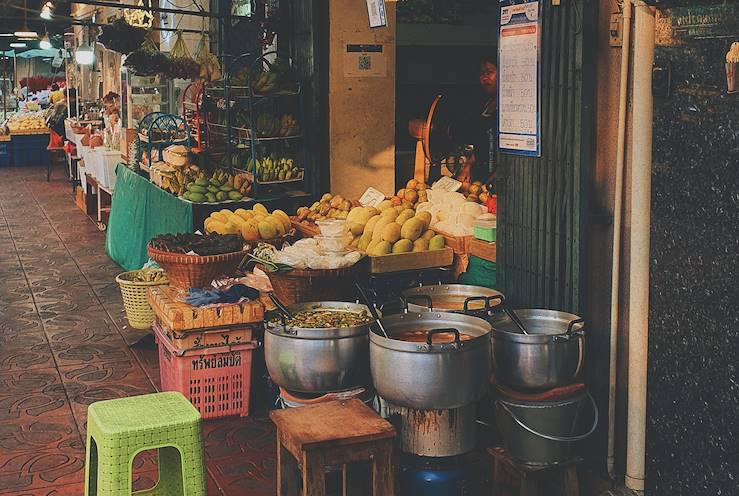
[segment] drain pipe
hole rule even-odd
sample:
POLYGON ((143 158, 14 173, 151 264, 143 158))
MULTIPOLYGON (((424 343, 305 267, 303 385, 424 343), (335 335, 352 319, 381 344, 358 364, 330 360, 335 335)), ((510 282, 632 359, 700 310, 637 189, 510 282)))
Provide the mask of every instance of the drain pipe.
POLYGON ((619 93, 616 169, 614 204, 611 291, 609 383, 608 442, 607 469, 609 476, 612 480, 616 478, 615 469, 615 425, 618 342, 620 279, 621 261, 621 244, 623 185, 625 154, 627 103, 629 76, 632 6, 631 0, 625 0, 623 8, 623 38, 622 42, 619 93))
POLYGON ((655 42, 655 12, 641 0, 637 1, 635 12, 633 81, 632 158, 632 180, 630 214, 630 271, 629 292, 628 397, 626 487, 638 491, 644 491, 646 419, 649 282, 651 194, 652 144, 653 120, 652 76, 655 42))

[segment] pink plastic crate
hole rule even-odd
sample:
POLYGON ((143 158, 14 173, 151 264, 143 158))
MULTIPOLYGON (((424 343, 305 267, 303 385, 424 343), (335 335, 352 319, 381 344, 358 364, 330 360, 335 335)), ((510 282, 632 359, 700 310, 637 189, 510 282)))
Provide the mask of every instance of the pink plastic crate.
POLYGON ((204 419, 225 417, 234 415, 247 416, 249 412, 249 404, 252 352, 258 346, 256 342, 187 351, 183 353, 175 349, 166 337, 155 326, 154 331, 158 343, 161 387, 162 391, 178 391, 188 398, 204 419))

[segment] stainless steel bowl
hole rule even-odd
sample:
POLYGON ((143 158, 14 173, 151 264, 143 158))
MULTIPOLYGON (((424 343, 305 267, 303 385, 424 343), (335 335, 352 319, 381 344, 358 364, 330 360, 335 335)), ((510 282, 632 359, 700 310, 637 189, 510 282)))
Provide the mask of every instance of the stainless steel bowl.
POLYGON ((455 313, 427 312, 412 313, 408 312, 379 319, 389 337, 384 336, 376 324, 372 326, 370 336, 370 362, 372 379, 378 395, 397 406, 427 410, 457 408, 477 401, 484 393, 491 371, 490 324, 483 319, 455 313), (393 337, 405 332, 421 329, 427 330, 442 329, 453 329, 472 338, 468 340, 444 344, 433 344, 404 341, 393 337))
MULTIPOLYGON (((265 341, 265 359, 267 368, 271 378, 276 384, 290 391, 313 393, 341 391, 370 384, 368 338, 370 323, 355 327, 337 328, 298 328, 271 322, 266 324, 265 341)), ((352 303, 327 301, 292 305, 287 308, 293 314, 305 310, 326 309, 358 312, 370 310, 364 305, 352 303)))
POLYGON ((551 310, 535 309, 515 310, 515 312, 528 334, 524 334, 506 313, 497 313, 489 319, 493 330, 493 361, 495 377, 499 383, 515 388, 534 390, 550 389, 573 383, 582 369, 584 358, 584 320, 573 314, 551 310))

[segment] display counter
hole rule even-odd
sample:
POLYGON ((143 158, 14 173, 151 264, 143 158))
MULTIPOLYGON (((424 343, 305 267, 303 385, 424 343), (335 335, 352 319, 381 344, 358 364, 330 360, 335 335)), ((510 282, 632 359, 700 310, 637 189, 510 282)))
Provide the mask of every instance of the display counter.
MULTIPOLYGON (((109 256, 126 270, 140 269, 148 259, 146 247, 150 239, 157 234, 191 232, 203 229, 203 222, 211 213, 226 208, 233 210, 240 208, 249 208, 255 201, 250 200, 205 204, 192 203, 177 197, 163 190, 123 164, 118 164, 116 168, 116 179, 110 215, 107 228, 106 249, 109 256)), ((260 199, 261 203, 268 205, 276 200, 260 199)))

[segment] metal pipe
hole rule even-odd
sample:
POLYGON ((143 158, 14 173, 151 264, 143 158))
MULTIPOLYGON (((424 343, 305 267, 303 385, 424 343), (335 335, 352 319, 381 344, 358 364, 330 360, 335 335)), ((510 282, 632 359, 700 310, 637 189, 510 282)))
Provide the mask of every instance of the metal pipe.
MULTIPOLYGON (((110 1, 96 0, 55 0, 60 3, 72 3, 86 5, 115 8, 119 9, 142 10, 153 12, 171 13, 181 15, 188 15, 202 17, 215 18, 222 19, 222 15, 209 12, 203 10, 191 11, 179 9, 166 8, 157 6, 147 6, 119 3, 110 1)), ((251 18, 246 16, 231 16, 231 18, 251 18)))
POLYGON ((615 433, 616 389, 617 375, 620 277, 621 263, 621 243, 623 191, 623 183, 625 156, 627 105, 630 57, 632 5, 631 0, 625 0, 622 13, 623 21, 622 29, 623 33, 621 56, 619 91, 617 146, 614 206, 611 289, 610 341, 608 424, 608 445, 607 468, 610 479, 615 479, 615 433))
POLYGON ((644 491, 647 384, 649 283, 652 145, 653 123, 652 72, 654 58, 655 38, 655 12, 642 0, 638 0, 635 11, 632 115, 633 134, 632 141, 630 231, 629 331, 628 399, 626 485, 631 490, 644 491))
MULTIPOLYGON (((97 27, 102 27, 108 25, 103 23, 93 23, 93 22, 80 19, 68 18, 60 20, 54 20, 44 21, 44 22, 68 25, 90 26, 97 27)), ((188 33, 201 34, 201 33, 210 34, 210 32, 193 29, 166 28, 154 26, 146 28, 155 31, 172 32, 176 32, 180 31, 184 33, 188 33)), ((19 16, 5 16, 2 20, 24 20, 24 18, 19 16)))

